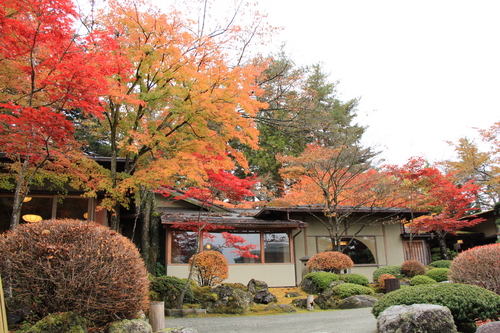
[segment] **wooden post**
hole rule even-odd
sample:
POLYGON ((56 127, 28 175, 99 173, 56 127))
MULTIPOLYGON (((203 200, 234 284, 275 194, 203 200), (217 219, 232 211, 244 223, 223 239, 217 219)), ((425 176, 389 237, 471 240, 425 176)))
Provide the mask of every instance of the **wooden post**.
POLYGON ((399 279, 395 278, 391 279, 386 279, 385 282, 385 287, 386 293, 399 289, 400 289, 400 283, 399 279))
POLYGON ((151 301, 150 303, 149 316, 149 321, 152 327, 153 332, 156 332, 165 328, 165 317, 164 302, 162 301, 151 301))
POLYGON ((307 298, 307 310, 312 311, 314 310, 314 295, 308 295, 307 298))
POLYGON ((3 291, 1 275, 0 277, 0 333, 6 333, 8 332, 8 328, 6 312, 4 295, 3 291))

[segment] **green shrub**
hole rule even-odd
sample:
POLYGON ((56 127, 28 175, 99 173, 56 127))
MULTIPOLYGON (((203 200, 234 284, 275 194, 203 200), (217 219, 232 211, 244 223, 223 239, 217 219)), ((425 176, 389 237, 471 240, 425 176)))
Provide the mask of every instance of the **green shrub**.
MULTIPOLYGON (((169 309, 178 307, 176 306, 182 291, 186 284, 186 280, 171 276, 159 276, 152 279, 150 283, 150 290, 154 292, 157 299, 165 302, 165 308, 169 309)), ((184 303, 191 303, 195 300, 193 291, 190 287, 186 292, 184 299, 184 303)))
POLYGON ((316 287, 320 293, 329 288, 330 284, 334 281, 338 281, 339 280, 339 276, 337 274, 328 272, 313 272, 306 274, 303 278, 303 280, 308 279, 310 279, 316 287))
POLYGON ((428 265, 431 267, 438 268, 450 268, 452 261, 450 260, 437 260, 439 261, 435 261, 428 265))
POLYGON ((412 286, 427 284, 436 284, 437 282, 433 279, 424 275, 416 275, 410 281, 412 286))
POLYGON ((399 279, 402 278, 401 267, 402 266, 390 265, 388 266, 384 266, 377 269, 373 272, 373 282, 377 282, 380 276, 384 274, 390 274, 399 279))
POLYGON ((350 283, 344 283, 336 286, 332 288, 332 295, 338 297, 342 299, 353 296, 358 295, 369 295, 373 296, 375 294, 373 290, 374 289, 372 289, 368 287, 356 284, 350 283))
POLYGON ((351 273, 353 274, 344 274, 339 276, 339 279, 347 283, 351 283, 366 286, 368 286, 369 282, 368 277, 367 279, 364 275, 356 273, 351 273))
POLYGON ((31 310, 30 319, 35 321, 52 313, 63 312, 73 312, 91 321, 95 326, 101 326, 118 318, 127 319, 134 319, 140 311, 147 311, 149 287, 148 275, 143 261, 135 245, 127 238, 97 223, 67 219, 65 220, 51 220, 19 225, 16 229, 0 236, 0 267, 5 284, 10 271, 13 297, 9 297, 8 304, 12 312, 23 307, 31 310))
POLYGON ((387 308, 394 305, 433 304, 445 306, 449 308, 457 325, 464 323, 472 323, 478 320, 495 319, 500 313, 500 296, 486 289, 471 285, 450 283, 438 284, 422 285, 396 290, 390 293, 383 295, 373 307, 372 312, 376 318, 387 308))
POLYGON ((425 272, 425 265, 419 261, 417 260, 409 260, 404 262, 401 266, 401 273, 407 277, 411 278, 417 275, 423 275, 425 272))
POLYGON ((426 272, 425 275, 426 276, 431 278, 438 282, 448 281, 448 275, 449 269, 447 268, 435 268, 426 272))
POLYGON ((454 259, 450 268, 449 275, 450 279, 455 282, 473 284, 500 294, 500 243, 480 246, 468 250, 461 253, 454 259))

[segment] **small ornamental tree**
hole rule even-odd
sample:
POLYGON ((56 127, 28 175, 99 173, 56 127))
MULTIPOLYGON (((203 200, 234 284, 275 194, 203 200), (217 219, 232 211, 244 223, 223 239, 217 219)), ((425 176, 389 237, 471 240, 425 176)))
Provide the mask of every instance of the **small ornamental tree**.
POLYGON ((411 278, 417 275, 422 275, 426 272, 425 265, 423 264, 417 260, 409 260, 404 262, 401 266, 401 273, 410 278, 411 278))
POLYGON ((321 271, 330 272, 338 274, 343 270, 350 268, 354 266, 354 264, 350 257, 342 253, 335 251, 330 252, 323 252, 313 255, 308 261, 306 266, 309 271, 321 271))
POLYGON ((448 272, 448 277, 454 282, 464 283, 476 285, 494 292, 500 295, 500 244, 491 244, 489 245, 481 246, 470 249, 461 253, 454 259, 448 272))
MULTIPOLYGON (((209 286, 214 286, 215 284, 219 284, 228 277, 228 263, 224 255, 217 251, 203 251, 197 255, 193 267, 195 276, 198 283, 200 287, 209 286)), ((190 266, 194 258, 194 255, 189 261, 190 266)))

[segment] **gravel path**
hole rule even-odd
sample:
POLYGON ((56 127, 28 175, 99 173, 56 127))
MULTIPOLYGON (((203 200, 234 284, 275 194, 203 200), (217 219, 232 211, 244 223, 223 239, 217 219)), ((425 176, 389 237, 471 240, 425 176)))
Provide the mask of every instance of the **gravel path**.
POLYGON ((256 316, 222 317, 192 318, 178 318, 166 317, 165 322, 166 328, 177 327, 186 327, 195 329, 199 333, 251 333, 255 332, 270 333, 300 333, 376 333, 376 319, 371 313, 371 308, 364 308, 362 309, 327 311, 317 311, 305 313, 297 313, 278 315, 256 316))

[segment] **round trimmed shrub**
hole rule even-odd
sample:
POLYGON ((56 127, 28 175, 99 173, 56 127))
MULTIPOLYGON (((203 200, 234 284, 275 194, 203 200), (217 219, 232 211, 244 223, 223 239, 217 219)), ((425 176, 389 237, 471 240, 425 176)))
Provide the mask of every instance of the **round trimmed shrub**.
POLYGON ((331 251, 327 252, 323 252, 313 255, 308 261, 306 266, 309 271, 322 271, 340 274, 342 270, 353 267, 354 264, 350 257, 342 253, 335 251, 331 251))
POLYGON ((450 268, 452 261, 450 260, 437 260, 439 261, 435 261, 429 264, 430 267, 439 268, 450 268))
POLYGON ((435 268, 426 272, 425 275, 426 276, 438 282, 448 281, 448 275, 449 269, 447 268, 435 268))
POLYGON ((431 278, 424 275, 415 275, 410 281, 411 285, 413 286, 427 284, 434 284, 438 283, 437 281, 431 278))
MULTIPOLYGON (((219 284, 228 277, 228 263, 226 259, 223 254, 217 251, 205 251, 201 252, 196 255, 196 260, 193 268, 196 279, 200 287, 209 286, 214 286, 217 284, 219 284)), ((194 256, 189 259, 189 265, 191 265, 194 256)))
POLYGON ((452 262, 449 272, 449 278, 455 282, 473 284, 500 294, 500 244, 496 243, 472 248, 459 254, 452 262))
POLYGON ((364 275, 356 273, 352 273, 350 274, 344 274, 339 276, 339 279, 347 283, 351 283, 366 286, 368 286, 369 282, 368 277, 367 279, 364 275))
POLYGON ((435 304, 445 306, 449 308, 457 325, 462 324, 475 322, 477 320, 495 319, 500 313, 500 296, 486 289, 471 285, 450 283, 438 284, 422 285, 396 290, 390 293, 383 295, 373 307, 372 312, 375 317, 389 307, 395 305, 430 304, 435 304))
POLYGON ((417 260, 409 260, 404 262, 401 266, 401 273, 406 276, 410 278, 411 278, 417 275, 422 275, 426 272, 425 266, 424 264, 417 260))
POLYGON ((368 295, 372 296, 375 294, 373 289, 369 287, 351 283, 344 283, 336 286, 332 288, 332 295, 338 297, 342 299, 353 296, 358 295, 368 295))
POLYGON ((380 288, 383 289, 385 289, 385 280, 389 279, 393 279, 396 278, 396 277, 390 274, 382 274, 378 279, 378 283, 380 288))
MULTIPOLYGON (((329 288, 332 282, 337 281, 339 280, 339 276, 337 274, 329 272, 319 271, 321 272, 313 272, 306 274, 303 278, 303 282, 306 280, 310 280, 316 288, 316 291, 317 289, 319 294, 329 288)), ((307 292, 309 291, 303 290, 307 292)), ((301 285, 303 284, 302 282, 301 285)))
POLYGON ((9 309, 29 308, 31 319, 38 320, 52 313, 61 312, 74 312, 91 321, 93 326, 101 326, 113 321, 117 318, 132 319, 136 318, 139 312, 147 310, 149 287, 148 275, 143 261, 136 247, 129 239, 106 227, 92 222, 64 219, 66 220, 50 220, 20 225, 14 230, 0 236, 0 263, 5 286, 9 281, 12 288, 12 297, 7 298, 9 309))
POLYGON ((384 274, 390 274, 397 278, 401 278, 402 276, 401 270, 401 266, 391 265, 387 265, 389 266, 384 266, 380 267, 373 272, 373 282, 377 282, 380 276, 384 274))
MULTIPOLYGON (((177 303, 182 291, 186 284, 186 280, 171 276, 159 276, 152 279, 150 283, 150 289, 154 294, 156 299, 164 301, 166 309, 177 307, 177 303)), ((186 292, 184 299, 184 303, 191 303, 195 300, 193 291, 190 287, 186 292)))

